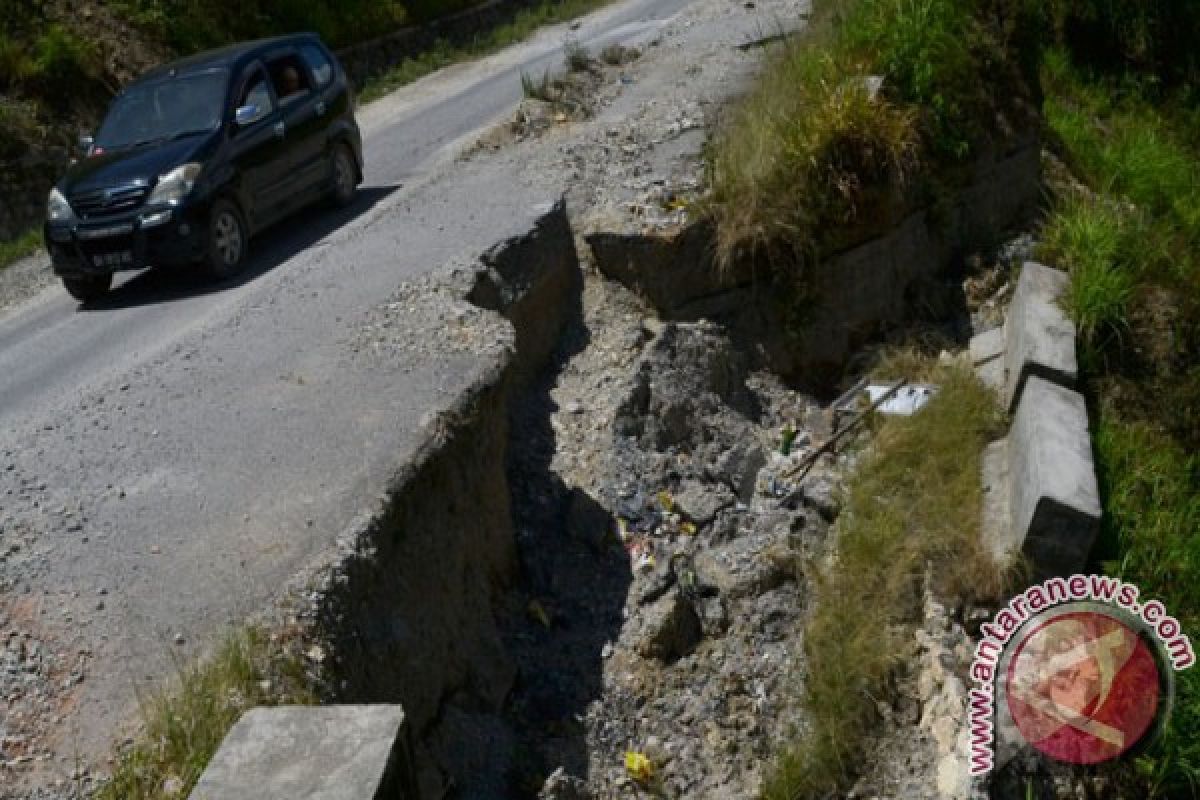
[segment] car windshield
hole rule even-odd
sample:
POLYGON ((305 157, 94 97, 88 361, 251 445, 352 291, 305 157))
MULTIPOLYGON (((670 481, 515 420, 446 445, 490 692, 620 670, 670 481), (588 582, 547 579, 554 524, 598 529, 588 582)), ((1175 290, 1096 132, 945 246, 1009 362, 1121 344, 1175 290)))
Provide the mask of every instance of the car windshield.
POLYGON ((132 87, 114 101, 95 138, 96 149, 117 149, 214 130, 220 124, 227 80, 225 70, 211 70, 172 77, 132 87))

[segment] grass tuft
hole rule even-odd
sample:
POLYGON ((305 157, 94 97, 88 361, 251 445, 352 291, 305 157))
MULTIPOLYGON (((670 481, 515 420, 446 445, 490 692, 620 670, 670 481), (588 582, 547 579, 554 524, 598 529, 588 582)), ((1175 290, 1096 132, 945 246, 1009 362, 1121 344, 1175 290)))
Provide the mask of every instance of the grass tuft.
POLYGON ((831 567, 815 575, 819 600, 804 633, 807 668, 803 698, 812 725, 778 763, 763 789, 766 800, 832 796, 853 777, 874 716, 876 699, 885 696, 888 679, 910 649, 913 632, 919 621, 923 578, 928 568, 934 577, 936 592, 955 597, 990 597, 1003 589, 1006 579, 983 550, 979 535, 981 451, 1000 430, 1003 422, 992 393, 967 368, 904 357, 888 360, 893 367, 903 364, 942 388, 922 411, 910 417, 885 418, 865 459, 852 477, 837 526, 837 556, 831 567))
POLYGON ((1000 0, 981 4, 960 0, 827 0, 819 2, 804 37, 786 40, 773 52, 757 85, 714 140, 707 211, 716 219, 718 260, 727 265, 745 251, 812 253, 828 232, 871 213, 873 204, 899 188, 916 168, 960 164, 989 133, 979 121, 994 119, 995 110, 1025 93, 1020 65, 1025 38, 1018 35, 1027 7, 1016 0, 1000 0))
POLYGON ((564 47, 564 59, 567 69, 571 72, 590 72, 594 66, 594 60, 588 48, 576 40, 572 39, 567 41, 564 47))
POLYGON ((739 109, 733 123, 717 140, 710 159, 712 195, 708 203, 717 220, 717 246, 720 259, 727 264, 746 249, 769 249, 782 241, 801 254, 816 245, 816 233, 824 224, 853 223, 870 187, 891 178, 899 180, 916 165, 918 138, 916 114, 877 96, 873 97, 862 73, 845 71, 842 64, 824 49, 800 43, 782 44, 755 90, 739 109))
POLYGON ((1129 233, 1131 224, 1120 210, 1096 198, 1068 200, 1044 227, 1040 254, 1048 262, 1068 268, 1070 276, 1066 305, 1085 340, 1095 341, 1102 332, 1117 332, 1128 328, 1128 309, 1134 288, 1138 254, 1132 250, 1138 242, 1129 233))
POLYGON ((180 667, 176 685, 142 699, 144 733, 137 743, 120 753, 112 777, 94 796, 95 800, 149 800, 166 796, 163 785, 175 778, 184 784, 177 796, 187 796, 230 728, 243 712, 255 706, 283 704, 312 704, 316 699, 308 688, 303 667, 296 659, 283 654, 266 634, 253 628, 230 634, 212 658, 200 663, 180 667))
POLYGON ((12 241, 0 241, 0 270, 19 260, 35 253, 42 245, 42 234, 40 228, 32 228, 12 241))

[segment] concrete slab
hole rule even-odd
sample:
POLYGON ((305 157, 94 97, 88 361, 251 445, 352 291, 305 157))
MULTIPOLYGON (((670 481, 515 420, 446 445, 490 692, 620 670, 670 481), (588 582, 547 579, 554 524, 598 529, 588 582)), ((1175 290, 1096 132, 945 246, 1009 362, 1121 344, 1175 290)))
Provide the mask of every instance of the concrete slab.
POLYGON ((1008 439, 1002 439, 988 445, 984 451, 981 464, 983 497, 981 533, 985 548, 997 563, 1007 565, 1020 549, 1021 541, 1015 536, 1011 520, 1011 505, 1009 484, 1008 439))
POLYGON ((1075 348, 1075 327, 1059 304, 1067 285, 1068 277, 1065 273, 1034 262, 1026 262, 1019 277, 1004 329, 1005 333, 1006 406, 1011 413, 1016 409, 1024 386, 1032 374, 1065 387, 1074 388, 1078 376, 1075 348))
POLYGON ((1004 355, 1005 347, 1005 332, 1003 327, 997 327, 972 337, 969 343, 969 353, 972 365, 978 367, 999 358, 1004 355))
POLYGON ((190 800, 398 800, 415 800, 417 796, 405 712, 398 705, 345 705, 341 706, 295 706, 251 709, 233 727, 190 795, 190 800))
POLYGON ((1010 518, 1014 540, 1031 561, 1036 576, 1068 575, 1084 568, 1099 528, 1101 510, 1088 430, 1086 407, 1082 395, 1031 374, 1027 379, 1010 431, 1008 444, 1010 487, 1010 518))

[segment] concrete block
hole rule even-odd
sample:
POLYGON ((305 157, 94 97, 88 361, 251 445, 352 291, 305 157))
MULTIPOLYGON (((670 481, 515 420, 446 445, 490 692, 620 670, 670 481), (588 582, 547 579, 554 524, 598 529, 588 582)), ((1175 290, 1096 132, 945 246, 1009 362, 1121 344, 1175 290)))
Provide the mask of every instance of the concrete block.
POLYGON ((983 452, 981 465, 983 501, 981 530, 985 547, 995 561, 1001 564, 1007 563, 1015 552, 1019 551, 1021 543, 1015 535, 1011 520, 1011 511, 1008 439, 1002 439, 988 445, 983 452))
POLYGON ((1031 561, 1036 575, 1068 575, 1084 568, 1099 528, 1101 510, 1089 436, 1086 406, 1081 395, 1031 374, 1026 381, 1008 439, 1009 506, 1012 541, 1031 561))
POLYGON ((973 336, 969 343, 969 353, 972 365, 978 367, 999 358, 1004 355, 1005 347, 1005 332, 1003 327, 998 327, 973 336))
POLYGON ((405 714, 398 705, 346 705, 338 706, 295 706, 253 709, 244 714, 224 740, 190 796, 190 800, 398 800, 416 800, 415 774, 405 714))
POLYGON ((1017 408, 1023 389, 1032 374, 1068 388, 1074 388, 1078 376, 1075 348, 1075 327, 1059 304, 1069 279, 1065 273, 1033 262, 1026 262, 1019 277, 1005 327, 1005 403, 1011 413, 1017 408))

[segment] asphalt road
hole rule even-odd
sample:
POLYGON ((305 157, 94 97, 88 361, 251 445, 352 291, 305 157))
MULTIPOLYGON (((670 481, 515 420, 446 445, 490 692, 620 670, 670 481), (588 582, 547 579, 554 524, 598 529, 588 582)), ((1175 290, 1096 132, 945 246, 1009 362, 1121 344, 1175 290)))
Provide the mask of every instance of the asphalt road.
MULTIPOLYGON (((401 357, 379 358, 355 345, 363 324, 400 284, 417 280, 456 258, 478 255, 551 191, 532 182, 515 187, 511 170, 451 161, 454 146, 511 111, 520 99, 520 73, 560 67, 565 27, 560 26, 491 58, 445 70, 360 109, 367 177, 357 202, 343 211, 308 211, 257 238, 249 270, 232 282, 215 286, 186 275, 152 271, 123 278, 106 302, 84 310, 56 287, 1 313, 0 341, 0 545, 22 544, 0 561, 0 602, 9 594, 9 626, 32 629, 50 644, 91 651, 89 674, 59 720, 57 754, 99 756, 110 746, 114 723, 130 715, 135 689, 160 680, 175 657, 210 643, 216 630, 261 608, 291 575, 330 546, 340 529, 380 493, 391 468, 412 443, 420 417, 463 388, 477 363, 470 353, 439 348, 435 330, 427 347, 401 357)), ((630 0, 593 15, 569 35, 589 47, 649 36, 687 0, 630 0)))

